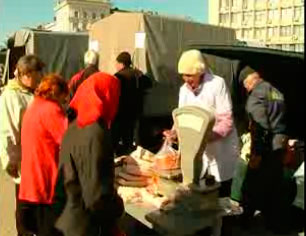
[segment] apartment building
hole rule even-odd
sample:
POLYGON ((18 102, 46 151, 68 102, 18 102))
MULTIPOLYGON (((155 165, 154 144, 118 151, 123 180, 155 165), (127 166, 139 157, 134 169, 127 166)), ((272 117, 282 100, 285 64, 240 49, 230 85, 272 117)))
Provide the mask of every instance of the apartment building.
POLYGON ((58 31, 65 31, 72 32, 87 31, 93 21, 94 22, 105 17, 110 14, 111 4, 109 0, 56 0, 54 10, 55 13, 54 22, 44 25, 43 28, 47 30, 58 31))
POLYGON ((304 0, 209 0, 209 23, 216 25, 230 27, 236 29, 237 38, 244 41, 256 42, 267 46, 267 47, 291 51, 304 52, 304 0))

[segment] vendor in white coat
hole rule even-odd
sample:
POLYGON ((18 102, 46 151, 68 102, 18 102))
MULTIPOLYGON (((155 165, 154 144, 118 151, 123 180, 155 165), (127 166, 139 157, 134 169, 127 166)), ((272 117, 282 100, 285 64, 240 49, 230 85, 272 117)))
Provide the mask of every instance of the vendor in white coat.
MULTIPOLYGON (((180 89, 179 98, 179 107, 194 105, 205 109, 209 109, 213 111, 215 115, 215 123, 211 137, 209 139, 206 149, 203 154, 203 165, 202 176, 208 171, 211 175, 215 176, 216 181, 221 182, 221 185, 219 197, 229 197, 230 195, 231 183, 234 173, 235 164, 239 153, 237 132, 233 122, 232 105, 230 93, 223 78, 212 74, 208 68, 200 51, 196 50, 188 50, 182 54, 178 64, 178 71, 185 82, 180 89)), ((176 138, 176 131, 174 129, 163 132, 167 138, 172 140, 176 138)))

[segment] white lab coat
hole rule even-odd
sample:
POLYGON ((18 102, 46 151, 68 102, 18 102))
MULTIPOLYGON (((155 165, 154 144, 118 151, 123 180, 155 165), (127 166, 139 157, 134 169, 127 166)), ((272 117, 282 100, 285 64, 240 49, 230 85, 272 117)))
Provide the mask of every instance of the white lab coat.
MULTIPOLYGON (((193 105, 212 110, 215 114, 215 116, 219 114, 232 114, 232 104, 230 94, 223 78, 209 73, 206 73, 203 81, 196 96, 185 84, 181 87, 179 95, 179 107, 190 105, 193 105)), ((215 177, 218 182, 222 182, 233 178, 235 166, 239 153, 239 143, 236 129, 233 124, 233 127, 228 135, 216 141, 207 144, 206 149, 203 154, 203 162, 202 177, 206 171, 215 176, 215 177)))

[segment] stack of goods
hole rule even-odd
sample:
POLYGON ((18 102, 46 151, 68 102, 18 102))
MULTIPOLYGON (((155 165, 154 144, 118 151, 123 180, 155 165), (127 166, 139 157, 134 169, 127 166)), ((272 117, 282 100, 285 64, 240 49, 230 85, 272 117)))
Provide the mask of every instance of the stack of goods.
POLYGON ((159 208, 161 204, 164 200, 164 197, 158 196, 157 191, 158 178, 154 172, 154 154, 140 147, 138 147, 135 151, 128 156, 123 156, 119 158, 120 165, 117 164, 116 171, 116 176, 117 190, 119 195, 121 196, 125 203, 134 202, 141 202, 145 201, 150 203, 159 208))
POLYGON ((130 203, 148 203, 152 206, 159 208, 167 201, 167 197, 159 195, 155 195, 150 189, 151 188, 138 188, 132 187, 120 186, 117 191, 120 196, 123 200, 125 204, 130 203))
POLYGON ((153 171, 152 167, 153 163, 139 158, 135 158, 130 156, 125 156, 122 161, 122 165, 120 170, 118 172, 117 177, 116 179, 118 184, 122 186, 139 187, 144 187, 148 186, 153 175, 153 171))
POLYGON ((148 202, 158 208, 161 206, 162 202, 165 202, 165 197, 159 196, 157 192, 158 176, 154 172, 154 154, 140 147, 138 147, 135 151, 128 156, 123 156, 117 159, 116 170, 116 177, 117 189, 118 193, 122 198, 125 203, 148 202))

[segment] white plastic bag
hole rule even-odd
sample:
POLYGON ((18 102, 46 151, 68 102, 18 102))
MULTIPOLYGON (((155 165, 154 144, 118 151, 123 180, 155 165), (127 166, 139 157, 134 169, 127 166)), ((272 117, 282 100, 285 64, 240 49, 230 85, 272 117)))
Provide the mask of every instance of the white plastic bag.
POLYGON ((304 161, 295 173, 294 176, 296 178, 297 190, 297 194, 295 199, 293 203, 296 207, 302 208, 304 211, 304 161))

